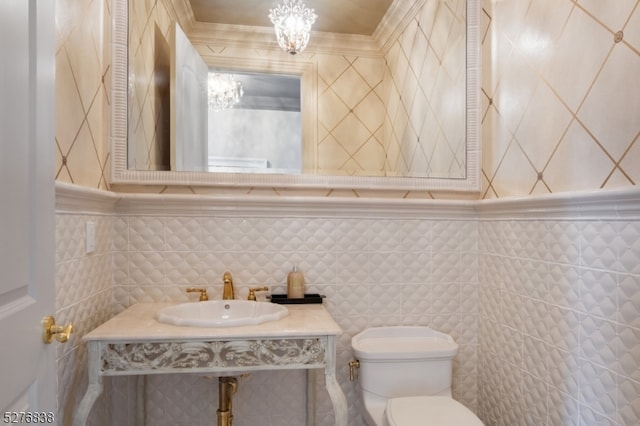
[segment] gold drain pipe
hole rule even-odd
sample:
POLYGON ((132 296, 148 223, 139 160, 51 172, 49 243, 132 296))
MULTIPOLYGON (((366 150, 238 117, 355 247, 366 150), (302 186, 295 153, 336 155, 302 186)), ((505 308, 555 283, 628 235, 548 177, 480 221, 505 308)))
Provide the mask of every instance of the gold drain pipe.
POLYGON ((232 407, 232 395, 237 391, 237 379, 234 377, 219 377, 219 407, 217 411, 217 426, 232 426, 233 422, 232 407))

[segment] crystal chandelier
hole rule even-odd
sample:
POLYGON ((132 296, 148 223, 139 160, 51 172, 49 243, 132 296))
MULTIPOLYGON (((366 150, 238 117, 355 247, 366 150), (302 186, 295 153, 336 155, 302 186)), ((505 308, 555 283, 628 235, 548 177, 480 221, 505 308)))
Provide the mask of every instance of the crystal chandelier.
POLYGON ((243 95, 243 88, 241 82, 235 80, 234 76, 230 74, 213 73, 209 73, 208 78, 208 102, 209 108, 215 111, 218 111, 231 108, 238 103, 243 95))
POLYGON ((301 0, 283 0, 284 5, 279 5, 274 9, 270 9, 269 13, 269 17, 274 25, 277 39, 279 46, 285 51, 293 55, 303 51, 308 43, 311 28, 317 17, 313 9, 309 9, 303 4, 301 0))

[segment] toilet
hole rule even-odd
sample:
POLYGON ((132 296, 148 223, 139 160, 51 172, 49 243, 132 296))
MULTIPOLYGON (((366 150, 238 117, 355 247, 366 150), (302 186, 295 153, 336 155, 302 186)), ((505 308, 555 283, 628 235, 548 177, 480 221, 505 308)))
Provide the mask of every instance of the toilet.
POLYGON ((453 360, 458 350, 458 345, 451 336, 434 330, 428 327, 414 326, 399 326, 395 327, 377 327, 366 329, 352 338, 351 344, 359 363, 359 378, 364 408, 363 416, 368 426, 484 426, 479 418, 466 407, 452 398, 451 388, 453 360))

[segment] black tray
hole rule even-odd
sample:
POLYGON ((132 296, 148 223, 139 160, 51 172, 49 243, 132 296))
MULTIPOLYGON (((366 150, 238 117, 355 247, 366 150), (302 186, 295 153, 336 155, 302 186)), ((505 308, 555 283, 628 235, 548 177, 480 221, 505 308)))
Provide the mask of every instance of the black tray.
POLYGON ((323 303, 324 296, 319 294, 305 294, 303 298, 288 298, 286 294, 282 295, 278 294, 271 294, 271 303, 284 304, 319 304, 323 303))

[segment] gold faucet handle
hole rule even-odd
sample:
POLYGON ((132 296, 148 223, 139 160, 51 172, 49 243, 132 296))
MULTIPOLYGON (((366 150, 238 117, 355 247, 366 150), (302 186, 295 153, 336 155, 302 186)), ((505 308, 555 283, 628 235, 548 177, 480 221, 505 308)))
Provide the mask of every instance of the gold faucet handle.
POLYGON ((264 286, 262 287, 250 288, 249 290, 248 299, 246 300, 255 301, 256 301, 256 297, 255 292, 258 291, 268 291, 269 289, 268 287, 264 286))
POLYGON ((188 293, 193 293, 198 292, 200 293, 199 300, 200 301, 205 301, 209 300, 208 298, 207 289, 203 288, 187 288, 186 291, 188 293))

